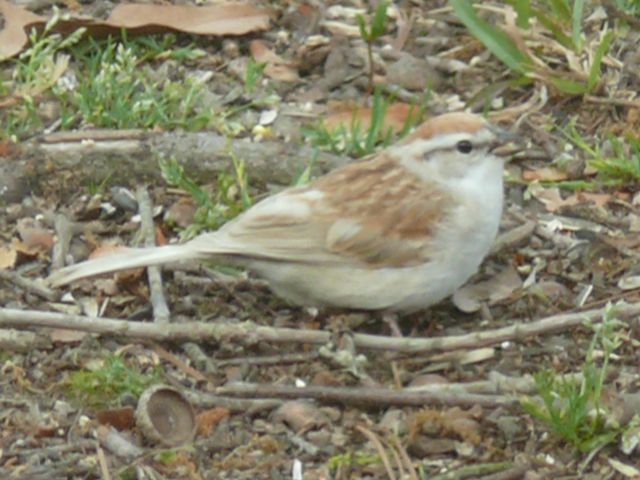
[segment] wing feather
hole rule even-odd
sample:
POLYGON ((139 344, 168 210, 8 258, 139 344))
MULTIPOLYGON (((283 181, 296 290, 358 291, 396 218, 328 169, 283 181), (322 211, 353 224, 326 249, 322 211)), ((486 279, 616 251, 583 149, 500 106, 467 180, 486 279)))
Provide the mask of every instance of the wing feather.
POLYGON ((352 265, 367 268, 412 266, 424 262, 433 251, 433 238, 438 223, 454 205, 453 199, 433 183, 425 182, 394 161, 384 153, 369 160, 353 163, 332 172, 305 187, 289 189, 260 203, 216 232, 193 240, 207 249, 207 236, 215 236, 216 253, 223 250, 229 255, 294 262, 352 265))

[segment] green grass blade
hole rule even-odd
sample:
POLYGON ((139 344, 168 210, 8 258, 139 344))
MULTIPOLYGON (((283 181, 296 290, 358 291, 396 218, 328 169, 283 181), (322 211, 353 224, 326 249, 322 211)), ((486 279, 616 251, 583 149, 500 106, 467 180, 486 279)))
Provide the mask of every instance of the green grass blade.
POLYGON ((534 15, 543 26, 550 31, 555 39, 565 47, 574 50, 573 39, 565 33, 562 25, 557 22, 556 19, 548 15, 539 9, 534 9, 534 15))
POLYGON ((387 13, 388 1, 384 0, 377 6, 373 20, 371 26, 371 33, 372 41, 382 36, 385 32, 387 13))
POLYGON ((572 95, 581 95, 587 93, 587 85, 583 83, 578 82, 557 77, 550 76, 546 78, 557 88, 564 93, 572 95))
POLYGON ((521 29, 529 29, 529 21, 532 15, 531 0, 515 0, 512 4, 517 14, 516 25, 521 29))
POLYGON ((472 34, 482 42, 488 50, 512 70, 522 73, 527 73, 530 69, 530 60, 527 55, 519 50, 515 45, 512 39, 501 30, 489 24, 477 15, 471 3, 467 0, 451 0, 451 3, 457 15, 472 34))
POLYGON ((613 31, 608 31, 604 36, 602 40, 598 46, 594 55, 593 62, 590 69, 587 85, 587 91, 591 91, 597 84, 600 76, 602 60, 609 48, 613 37, 613 31))
POLYGON ((562 21, 567 23, 571 21, 572 15, 571 9, 568 4, 568 0, 549 0, 548 4, 556 17, 557 17, 562 21))
POLYGON ((573 47, 576 52, 579 52, 582 48, 582 21, 584 6, 584 0, 575 0, 572 13, 572 40, 574 47, 573 47))
POLYGON ((371 36, 368 31, 366 25, 365 20, 363 15, 357 15, 356 18, 359 28, 360 34, 362 38, 365 42, 368 42, 372 40, 371 36))

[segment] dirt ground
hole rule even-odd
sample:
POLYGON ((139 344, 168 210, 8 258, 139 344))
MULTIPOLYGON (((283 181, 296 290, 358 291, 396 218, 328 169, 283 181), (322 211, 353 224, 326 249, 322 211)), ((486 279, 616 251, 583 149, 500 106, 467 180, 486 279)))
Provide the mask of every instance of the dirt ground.
MULTIPOLYGON (((568 95, 542 76, 524 83, 469 33, 446 2, 396 2, 384 36, 374 43, 374 77, 399 103, 424 105, 427 115, 470 108, 523 139, 506 148, 505 207, 497 243, 478 274, 451 300, 398 320, 402 337, 396 337, 381 315, 352 312, 325 312, 291 306, 274 296, 260 278, 210 264, 170 265, 161 272, 130 271, 51 290, 43 281, 55 267, 144 239, 161 243, 174 242, 195 217, 193 197, 162 179, 156 157, 172 152, 212 197, 226 185, 227 211, 241 204, 230 161, 226 136, 215 122, 195 133, 165 128, 108 128, 99 133, 78 121, 71 132, 55 128, 62 112, 47 95, 36 97, 35 106, 44 123, 24 137, 0 141, 0 169, 5 189, 0 204, 0 478, 39 479, 518 479, 596 479, 639 478, 637 410, 640 280, 640 79, 637 54, 638 26, 624 28, 611 9, 586 3, 584 33, 587 45, 606 27, 616 32, 597 86, 586 94, 568 95), (545 393, 536 389, 533 375, 540 372, 587 377, 592 366, 604 380, 604 388, 580 407, 559 396, 551 402, 565 412, 589 411, 604 418, 595 432, 578 425, 580 440, 569 441, 524 409, 521 402, 545 393), (619 174, 607 161, 622 156, 637 164, 637 176, 619 174), (168 386, 159 404, 142 402, 143 391, 157 383, 168 386), (593 325, 605 319, 613 326, 606 335, 595 335, 593 325), (186 444, 170 445, 174 429, 186 435, 186 444), (214 161, 205 142, 218 142, 214 161), (144 427, 140 411, 151 416, 152 426, 144 427), (612 315, 606 305, 619 305, 612 315)), ((182 62, 158 57, 144 63, 146 69, 179 78, 211 72, 206 88, 213 105, 241 109, 225 120, 239 126, 230 142, 238 157, 245 158, 249 192, 255 200, 295 182, 314 152, 300 126, 322 117, 334 122, 346 111, 369 105, 367 51, 354 17, 368 2, 272 2, 269 28, 233 36, 179 36, 172 48, 194 44, 205 54, 182 62), (242 86, 251 54, 268 64, 252 93, 242 86)), ((549 35, 527 40, 529 48, 565 78, 592 59, 595 46, 574 58, 553 48, 549 35)), ((61 2, 62 10, 104 18, 112 2, 61 2)), ((312 176, 350 160, 345 154, 328 152, 314 165, 312 176)), ((19 4, 44 16, 52 14, 49 1, 19 4)), ((389 122, 403 123, 402 107, 389 107, 389 122)), ((7 84, 15 63, 1 62, 7 84)), ((502 20, 504 4, 496 4, 495 18, 502 20)), ((0 116, 14 108, 3 102, 0 116)), ((6 90, 0 100, 17 97, 6 90)))

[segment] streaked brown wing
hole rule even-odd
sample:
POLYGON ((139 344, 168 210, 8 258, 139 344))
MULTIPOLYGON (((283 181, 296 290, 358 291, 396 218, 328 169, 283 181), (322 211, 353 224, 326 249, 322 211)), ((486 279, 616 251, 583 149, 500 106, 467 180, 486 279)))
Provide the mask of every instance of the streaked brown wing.
MULTIPOLYGON (((229 254, 285 261, 333 264, 350 264, 368 267, 402 267, 423 263, 426 259, 436 224, 453 206, 452 198, 431 184, 424 182, 384 155, 378 155, 372 159, 347 165, 322 177, 307 187, 288 190, 257 205, 209 237, 215 240, 216 248, 227 248, 229 254)), ((207 240, 195 239, 205 247, 207 240)))
POLYGON ((372 267, 403 267, 423 263, 433 251, 432 239, 438 223, 454 205, 454 199, 434 184, 420 179, 387 157, 382 155, 360 165, 359 169, 343 169, 335 172, 335 178, 322 178, 316 186, 327 193, 328 200, 342 219, 332 224, 327 234, 327 248, 332 252, 372 267))

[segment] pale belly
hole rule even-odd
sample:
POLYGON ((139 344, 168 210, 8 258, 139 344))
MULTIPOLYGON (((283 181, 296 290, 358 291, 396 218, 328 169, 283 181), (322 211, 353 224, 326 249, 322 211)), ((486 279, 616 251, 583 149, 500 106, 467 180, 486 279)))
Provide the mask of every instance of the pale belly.
POLYGON ((298 305, 320 307, 336 307, 340 308, 402 312, 410 312, 429 307, 454 293, 476 271, 486 252, 465 252, 458 250, 454 258, 441 258, 436 262, 431 262, 418 266, 399 268, 372 269, 298 264, 285 264, 256 262, 252 264, 251 269, 267 280, 275 293, 285 299, 298 305))

